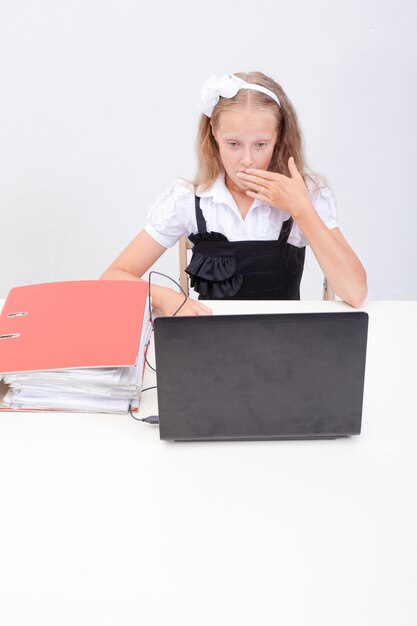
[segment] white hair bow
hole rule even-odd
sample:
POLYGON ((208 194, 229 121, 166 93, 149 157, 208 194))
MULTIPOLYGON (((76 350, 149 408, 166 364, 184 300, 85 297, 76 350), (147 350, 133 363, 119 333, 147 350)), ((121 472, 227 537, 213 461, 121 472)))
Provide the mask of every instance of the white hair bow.
POLYGON ((215 76, 210 77, 203 85, 201 89, 201 95, 197 105, 201 113, 211 117, 214 108, 218 102, 220 97, 230 98, 236 95, 240 89, 244 88, 258 91, 264 93, 270 97, 280 106, 280 102, 275 93, 260 85, 249 83, 234 75, 223 74, 219 77, 215 76))

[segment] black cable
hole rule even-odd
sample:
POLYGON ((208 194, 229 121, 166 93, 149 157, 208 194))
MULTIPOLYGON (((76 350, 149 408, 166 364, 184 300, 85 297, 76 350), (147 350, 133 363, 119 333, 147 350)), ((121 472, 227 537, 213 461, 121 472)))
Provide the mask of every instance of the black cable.
POLYGON ((134 415, 133 414, 130 405, 129 408, 129 412, 132 418, 136 420, 137 421, 142 421, 142 419, 137 417, 134 415))
POLYGON ((149 313, 153 329, 153 323, 151 313, 151 274, 157 274, 166 278, 172 281, 175 285, 179 287, 180 290, 184 296, 184 300, 178 308, 173 314, 172 317, 176 316, 177 314, 187 301, 188 297, 183 289, 179 283, 171 277, 163 273, 153 270, 149 272, 148 278, 149 300, 149 313))
MULTIPOLYGON (((151 322, 152 327, 152 331, 154 331, 154 327, 153 323, 151 305, 151 289, 152 285, 151 280, 151 274, 157 274, 169 279, 177 285, 183 294, 185 299, 180 306, 173 314, 175 317, 179 311, 184 305, 188 298, 186 294, 179 283, 169 276, 163 273, 152 270, 149 274, 148 279, 148 285, 149 297, 148 301, 149 305, 149 318, 151 322)), ((145 347, 145 361, 148 366, 152 371, 156 372, 156 368, 151 365, 147 359, 146 350, 150 342, 150 337, 149 340, 145 347)))
POLYGON ((146 355, 145 356, 145 361, 149 368, 155 372, 156 372, 156 370, 149 362, 146 355))
MULTIPOLYGON (((145 361, 149 368, 155 372, 156 372, 156 370, 149 362, 147 358, 147 350, 150 344, 150 336, 145 347, 144 353, 144 357, 145 361)), ((151 332, 153 332, 153 327, 152 330, 151 332)))
MULTIPOLYGON (((152 331, 154 331, 154 326, 152 317, 151 298, 151 286, 152 288, 151 277, 152 274, 157 274, 169 279, 177 285, 184 296, 184 300, 172 316, 176 316, 177 314, 187 301, 188 297, 187 295, 179 283, 169 276, 163 273, 153 270, 149 272, 148 279, 148 288, 149 296, 148 300, 149 308, 149 317, 152 327, 152 331)), ((132 418, 138 421, 145 422, 151 424, 159 424, 159 416, 155 415, 152 415, 145 418, 138 418, 133 415, 131 406, 130 404, 128 410, 132 418)), ((145 361, 149 368, 155 372, 157 371, 149 362, 146 355, 146 350, 150 342, 150 337, 145 347, 145 361)), ((142 393, 148 390, 156 388, 156 385, 141 389, 141 393, 142 393)))
MULTIPOLYGON (((132 418, 136 420, 137 421, 145 422, 151 424, 158 424, 159 422, 159 416, 155 415, 148 416, 145 418, 139 418, 137 417, 133 414, 131 405, 129 405, 128 410, 132 418)), ((158 387, 156 385, 145 388, 141 390, 141 394, 142 393, 151 389, 154 389, 158 387)))

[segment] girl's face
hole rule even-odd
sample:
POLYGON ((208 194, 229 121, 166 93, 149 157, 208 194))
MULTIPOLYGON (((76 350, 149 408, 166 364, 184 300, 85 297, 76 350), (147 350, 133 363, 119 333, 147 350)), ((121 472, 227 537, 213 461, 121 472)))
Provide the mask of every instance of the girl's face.
POLYGON ((226 183, 229 187, 231 182, 233 188, 238 188, 244 192, 249 188, 246 182, 239 179, 236 174, 250 167, 258 169, 267 170, 271 160, 277 137, 276 119, 269 111, 256 109, 244 108, 225 111, 221 114, 219 124, 213 134, 218 144, 221 160, 226 173, 226 183))

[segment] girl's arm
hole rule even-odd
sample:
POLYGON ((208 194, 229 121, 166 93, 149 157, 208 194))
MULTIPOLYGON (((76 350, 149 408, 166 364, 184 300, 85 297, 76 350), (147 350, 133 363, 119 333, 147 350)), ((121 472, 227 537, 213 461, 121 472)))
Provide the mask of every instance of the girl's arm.
MULTIPOLYGON (((144 273, 149 270, 165 251, 165 247, 156 242, 146 231, 142 230, 105 271, 99 279, 112 280, 140 280, 144 273)), ((163 315, 172 315, 181 305, 184 300, 184 295, 172 289, 157 285, 151 285, 153 307, 162 311, 163 315)), ((177 315, 206 315, 212 312, 210 308, 194 300, 188 298, 186 302, 177 315)))
POLYGON ((313 206, 309 206, 297 216, 294 214, 294 218, 306 237, 328 282, 335 292, 345 301, 355 307, 360 307, 367 295, 367 278, 365 270, 358 258, 343 236, 339 228, 330 229, 325 225, 313 206))
POLYGON ((246 192, 250 197, 255 198, 268 202, 271 206, 279 207, 290 214, 301 229, 309 243, 328 282, 336 293, 344 300, 353 306, 357 307, 361 305, 367 294, 367 280, 366 273, 360 261, 338 228, 329 229, 321 219, 310 200, 308 190, 291 156, 288 163, 290 177, 277 173, 255 169, 247 169, 245 173, 239 172, 237 176, 248 183, 252 189, 246 192))

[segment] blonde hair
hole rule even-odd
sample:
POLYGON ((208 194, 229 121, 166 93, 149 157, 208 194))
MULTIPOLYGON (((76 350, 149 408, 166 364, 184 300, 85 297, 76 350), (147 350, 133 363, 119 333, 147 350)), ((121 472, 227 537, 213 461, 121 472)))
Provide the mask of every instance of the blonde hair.
POLYGON ((264 86, 278 96, 281 106, 266 94, 250 89, 240 89, 233 98, 220 98, 213 111, 211 119, 203 113, 200 118, 196 141, 197 165, 197 170, 195 178, 192 182, 202 190, 206 190, 224 170, 221 160, 218 146, 213 134, 219 124, 220 118, 223 112, 231 109, 250 105, 254 108, 271 111, 276 120, 278 133, 276 143, 268 170, 289 176, 288 161, 289 157, 293 155, 297 168, 304 179, 310 177, 316 185, 318 181, 327 186, 327 181, 322 175, 307 170, 303 147, 303 136, 294 107, 282 87, 271 78, 261 72, 255 71, 247 73, 235 73, 236 76, 248 82, 264 86))

